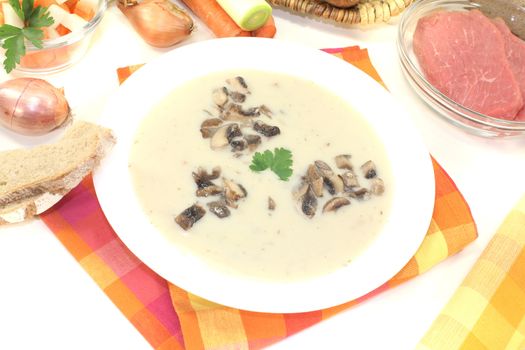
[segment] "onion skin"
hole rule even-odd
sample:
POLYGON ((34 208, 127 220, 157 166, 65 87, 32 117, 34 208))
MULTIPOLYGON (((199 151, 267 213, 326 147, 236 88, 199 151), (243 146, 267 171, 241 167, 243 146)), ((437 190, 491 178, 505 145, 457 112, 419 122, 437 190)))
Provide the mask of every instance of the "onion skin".
POLYGON ((127 3, 122 0, 118 0, 118 7, 127 18, 138 33, 149 45, 156 47, 163 48, 172 46, 187 38, 192 32, 194 27, 192 18, 184 11, 168 0, 147 0, 136 2, 127 3))
POLYGON ((62 91, 56 88, 45 80, 34 78, 18 78, 4 82, 0 84, 0 124, 17 133, 25 135, 43 135, 57 128, 70 118, 70 107, 62 91))

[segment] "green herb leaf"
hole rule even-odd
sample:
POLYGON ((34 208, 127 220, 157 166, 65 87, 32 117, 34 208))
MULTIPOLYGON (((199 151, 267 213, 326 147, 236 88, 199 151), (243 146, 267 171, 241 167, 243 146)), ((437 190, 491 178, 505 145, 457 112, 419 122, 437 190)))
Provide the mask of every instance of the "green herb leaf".
POLYGON ((25 21, 25 18, 24 13, 22 9, 18 0, 9 0, 9 4, 10 4, 14 11, 17 15, 22 21, 25 21))
POLYGON ((292 154, 289 150, 282 148, 275 148, 273 154, 271 150, 267 150, 263 153, 257 152, 253 155, 251 164, 250 169, 257 172, 263 171, 269 168, 271 170, 283 181, 287 181, 293 172, 292 165, 293 165, 292 154))
POLYGON ((21 6, 18 0, 9 0, 9 4, 24 23, 24 28, 20 28, 7 24, 0 26, 0 40, 2 40, 2 47, 7 51, 5 52, 4 69, 8 74, 20 63, 20 58, 26 54, 25 40, 30 41, 35 47, 40 48, 44 47, 42 41, 44 34, 41 28, 49 26, 54 23, 54 19, 51 17, 47 7, 38 6, 34 9, 34 0, 23 0, 21 6))
POLYGON ((33 43, 34 46, 38 48, 42 48, 42 40, 44 35, 41 29, 34 28, 28 27, 30 28, 26 28, 22 29, 22 32, 25 38, 33 43))
POLYGON ((53 24, 54 24, 54 20, 51 16, 49 12, 47 7, 44 7, 38 6, 32 11, 31 16, 28 21, 28 26, 36 28, 47 27, 53 24))
POLYGON ((22 9, 24 16, 25 17, 21 19, 24 21, 27 20, 31 18, 31 14, 33 11, 34 4, 34 0, 24 0, 22 3, 22 9))
POLYGON ((24 37, 20 32, 18 35, 10 37, 4 40, 2 47, 7 50, 5 54, 6 58, 3 63, 4 63, 4 67, 7 73, 11 72, 15 68, 16 64, 20 63, 20 57, 24 55, 25 53, 24 37))

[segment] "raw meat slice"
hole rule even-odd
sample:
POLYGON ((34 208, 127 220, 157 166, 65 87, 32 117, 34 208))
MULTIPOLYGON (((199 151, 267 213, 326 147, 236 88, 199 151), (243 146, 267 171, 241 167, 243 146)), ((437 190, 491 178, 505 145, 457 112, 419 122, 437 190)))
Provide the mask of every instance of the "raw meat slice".
POLYGON ((503 36, 491 20, 486 17, 477 10, 466 12, 453 12, 439 11, 420 19, 417 25, 413 40, 414 51, 429 82, 444 94, 461 105, 486 115, 504 119, 512 120, 523 106, 523 100, 519 86, 513 74, 506 56, 503 36))
MULTIPOLYGON (((506 54, 512 71, 518 83, 523 98, 525 99, 525 42, 513 34, 502 18, 493 19, 493 22, 500 31, 504 37, 506 54)), ((525 106, 516 114, 516 120, 525 121, 525 106)))

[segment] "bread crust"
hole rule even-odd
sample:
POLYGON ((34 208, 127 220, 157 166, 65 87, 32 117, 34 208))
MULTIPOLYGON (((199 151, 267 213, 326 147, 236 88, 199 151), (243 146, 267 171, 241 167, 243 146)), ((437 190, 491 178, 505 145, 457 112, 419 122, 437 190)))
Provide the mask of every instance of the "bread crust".
MULTIPOLYGON (((73 123, 69 128, 76 128, 82 130, 96 131, 93 135, 94 139, 90 138, 89 142, 95 142, 95 146, 87 158, 79 159, 79 163, 65 169, 56 171, 48 177, 29 182, 0 196, 0 225, 4 224, 21 222, 29 219, 47 210, 57 203, 66 194, 80 183, 84 177, 91 173, 115 142, 115 140, 110 130, 101 127, 97 125, 81 121, 73 123)), ((79 133, 74 130, 71 132, 66 132, 63 138, 56 143, 58 144, 66 140, 78 138, 79 142, 87 142, 80 137, 79 133)), ((37 157, 39 150, 39 146, 31 150, 37 157)), ((3 155, 0 152, 0 162, 3 155)))

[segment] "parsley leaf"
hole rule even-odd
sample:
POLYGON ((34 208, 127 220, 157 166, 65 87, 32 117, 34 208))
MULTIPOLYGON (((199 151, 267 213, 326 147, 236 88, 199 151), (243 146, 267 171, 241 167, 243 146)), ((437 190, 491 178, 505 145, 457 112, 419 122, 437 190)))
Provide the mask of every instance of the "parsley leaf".
POLYGON ((54 24, 54 20, 51 16, 49 12, 47 7, 36 6, 31 13, 31 17, 28 21, 28 26, 36 28, 47 27, 53 24, 54 24))
POLYGON ((293 173, 292 164, 293 166, 292 154, 289 150, 282 148, 275 148, 273 153, 269 150, 264 151, 263 153, 257 152, 253 155, 251 164, 250 169, 257 172, 263 171, 269 168, 271 170, 282 180, 286 182, 293 173))
POLYGON ((43 48, 42 41, 44 35, 41 28, 49 26, 54 23, 54 19, 51 17, 47 7, 38 6, 34 9, 34 0, 23 0, 21 6, 19 0, 9 0, 9 4, 17 15, 24 23, 24 27, 20 28, 7 24, 0 25, 0 33, 1 47, 5 49, 4 69, 9 74, 20 62, 21 57, 26 54, 25 40, 30 41, 36 48, 43 48))
POLYGON ((19 18, 23 21, 25 21, 25 18, 24 13, 20 5, 20 2, 17 0, 9 0, 9 3, 12 8, 19 18))

